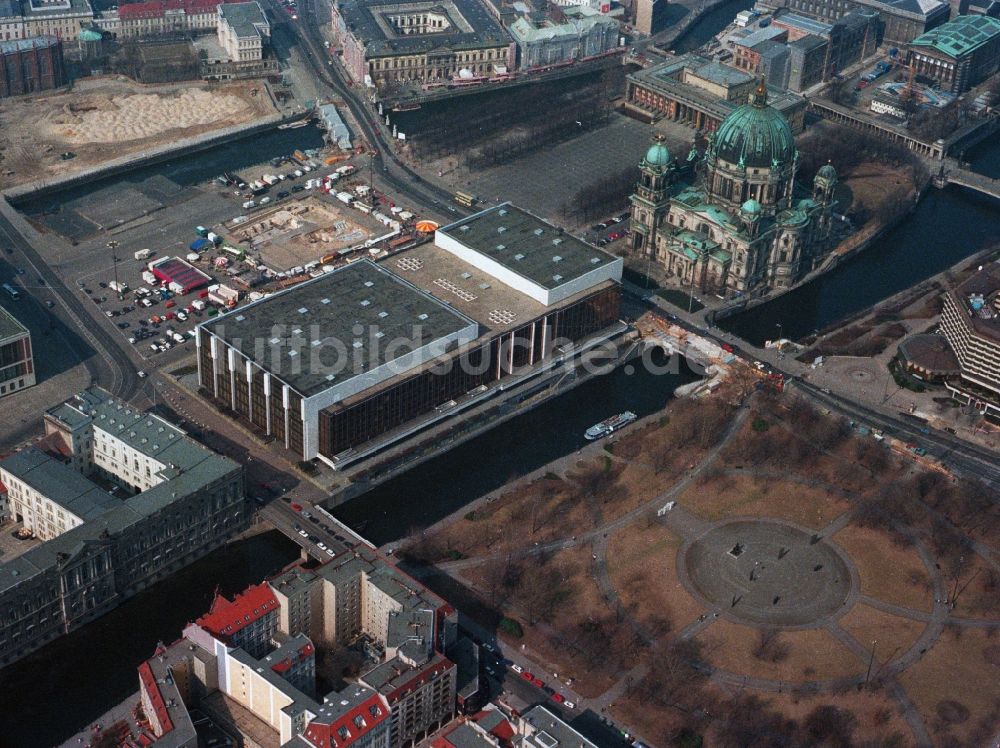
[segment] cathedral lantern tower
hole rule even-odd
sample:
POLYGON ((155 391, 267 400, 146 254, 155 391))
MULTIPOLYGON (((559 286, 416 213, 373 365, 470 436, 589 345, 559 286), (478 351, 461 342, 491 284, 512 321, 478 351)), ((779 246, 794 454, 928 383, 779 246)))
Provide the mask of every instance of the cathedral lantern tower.
POLYGON ((676 170, 675 164, 664 142, 664 135, 657 133, 653 142, 639 166, 640 176, 635 192, 631 197, 630 228, 632 234, 631 249, 642 256, 651 256, 655 253, 654 242, 657 229, 669 204, 669 194, 676 170))

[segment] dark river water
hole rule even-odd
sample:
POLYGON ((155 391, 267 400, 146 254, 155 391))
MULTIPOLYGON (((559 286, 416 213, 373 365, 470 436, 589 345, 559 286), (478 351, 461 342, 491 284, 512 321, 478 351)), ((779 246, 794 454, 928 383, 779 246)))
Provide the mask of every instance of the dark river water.
MULTIPOLYGON (((594 378, 563 394, 410 471, 333 510, 334 515, 351 527, 363 527, 362 534, 376 545, 399 539, 416 527, 429 525, 516 477, 530 472, 587 444, 582 433, 592 424, 629 409, 641 417, 660 410, 672 396, 675 387, 696 378, 686 365, 679 361, 666 372, 655 372, 640 363, 594 378)), ((655 355, 654 364, 662 367, 667 363, 661 355, 655 355)))
POLYGON ((693 51, 705 44, 732 22, 739 11, 751 8, 754 4, 753 0, 735 0, 716 7, 706 13, 671 45, 673 50, 679 54, 693 51))

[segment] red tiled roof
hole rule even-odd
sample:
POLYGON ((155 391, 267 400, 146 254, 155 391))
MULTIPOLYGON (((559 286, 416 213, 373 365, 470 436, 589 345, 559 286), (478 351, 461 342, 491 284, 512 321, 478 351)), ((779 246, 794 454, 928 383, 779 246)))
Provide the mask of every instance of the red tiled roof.
POLYGON ((282 660, 272 665, 271 668, 274 671, 280 674, 288 671, 292 667, 292 663, 291 659, 286 657, 282 660))
POLYGON ((211 278, 207 275, 183 260, 173 257, 164 260, 152 266, 150 270, 158 280, 180 285, 185 293, 209 285, 211 278))
POLYGON ((272 611, 278 610, 279 604, 267 582, 246 589, 231 601, 220 595, 215 598, 209 612, 197 620, 197 624, 216 636, 230 637, 272 611))
POLYGON ((220 3, 219 0, 151 0, 144 2, 126 4, 119 7, 119 18, 123 20, 130 20, 148 18, 159 18, 164 16, 167 10, 183 10, 188 14, 209 12, 215 10, 220 3))
POLYGON ((148 662, 143 662, 138 668, 141 683, 148 694, 149 699, 161 728, 161 735, 173 731, 173 726, 164 700, 157 684, 156 679, 148 662))
POLYGON ((440 661, 432 667, 427 668, 418 672, 414 677, 406 681, 389 693, 385 694, 390 703, 393 704, 405 693, 418 687, 435 677, 445 672, 453 666, 453 662, 442 656, 440 661))
POLYGON ((383 703, 378 694, 374 694, 331 724, 310 722, 302 736, 308 742, 316 748, 347 748, 370 732, 389 717, 390 711, 383 703), (363 721, 363 727, 358 727, 355 720, 359 716, 363 721), (345 737, 341 736, 341 729, 346 730, 345 737))
POLYGON ((515 732, 510 722, 505 719, 493 727, 489 732, 502 741, 510 742, 514 736, 515 732))

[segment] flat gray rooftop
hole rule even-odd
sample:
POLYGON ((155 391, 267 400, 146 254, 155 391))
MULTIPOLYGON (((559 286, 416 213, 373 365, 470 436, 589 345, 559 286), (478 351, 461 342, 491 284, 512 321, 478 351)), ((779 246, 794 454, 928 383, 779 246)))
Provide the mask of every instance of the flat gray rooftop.
POLYGON ((222 15, 239 37, 252 37, 262 35, 257 25, 266 25, 267 21, 258 2, 241 2, 239 3, 224 3, 220 6, 222 15))
POLYGON ((476 326, 476 322, 386 269, 363 259, 200 325, 205 329, 307 397, 334 386, 334 380, 366 373, 416 348, 476 326), (394 341, 406 341, 404 347, 389 345, 394 341))
POLYGON ((50 500, 58 504, 74 515, 84 520, 93 519, 122 502, 100 488, 70 466, 33 447, 11 454, 0 462, 0 468, 10 473, 50 500))
POLYGON ((597 748, 596 744, 588 740, 555 714, 542 705, 538 705, 524 713, 523 719, 530 724, 537 732, 526 740, 526 745, 548 748, 567 746, 572 746, 576 748, 597 748))
POLYGON ((505 203, 465 218, 441 228, 439 232, 488 257, 511 271, 548 290, 552 290, 596 269, 614 263, 617 258, 567 233, 548 222, 518 207, 505 203))
POLYGON ((27 332, 27 330, 11 313, 0 307, 0 341, 27 332))

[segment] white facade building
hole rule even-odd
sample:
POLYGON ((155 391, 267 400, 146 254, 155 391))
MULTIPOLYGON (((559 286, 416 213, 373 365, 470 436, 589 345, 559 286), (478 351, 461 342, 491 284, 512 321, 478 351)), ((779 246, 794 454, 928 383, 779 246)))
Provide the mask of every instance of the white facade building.
POLYGON ((220 4, 218 11, 218 39, 221 46, 225 49, 231 60, 236 62, 259 61, 263 56, 263 49, 270 36, 270 27, 262 8, 258 2, 220 4))

